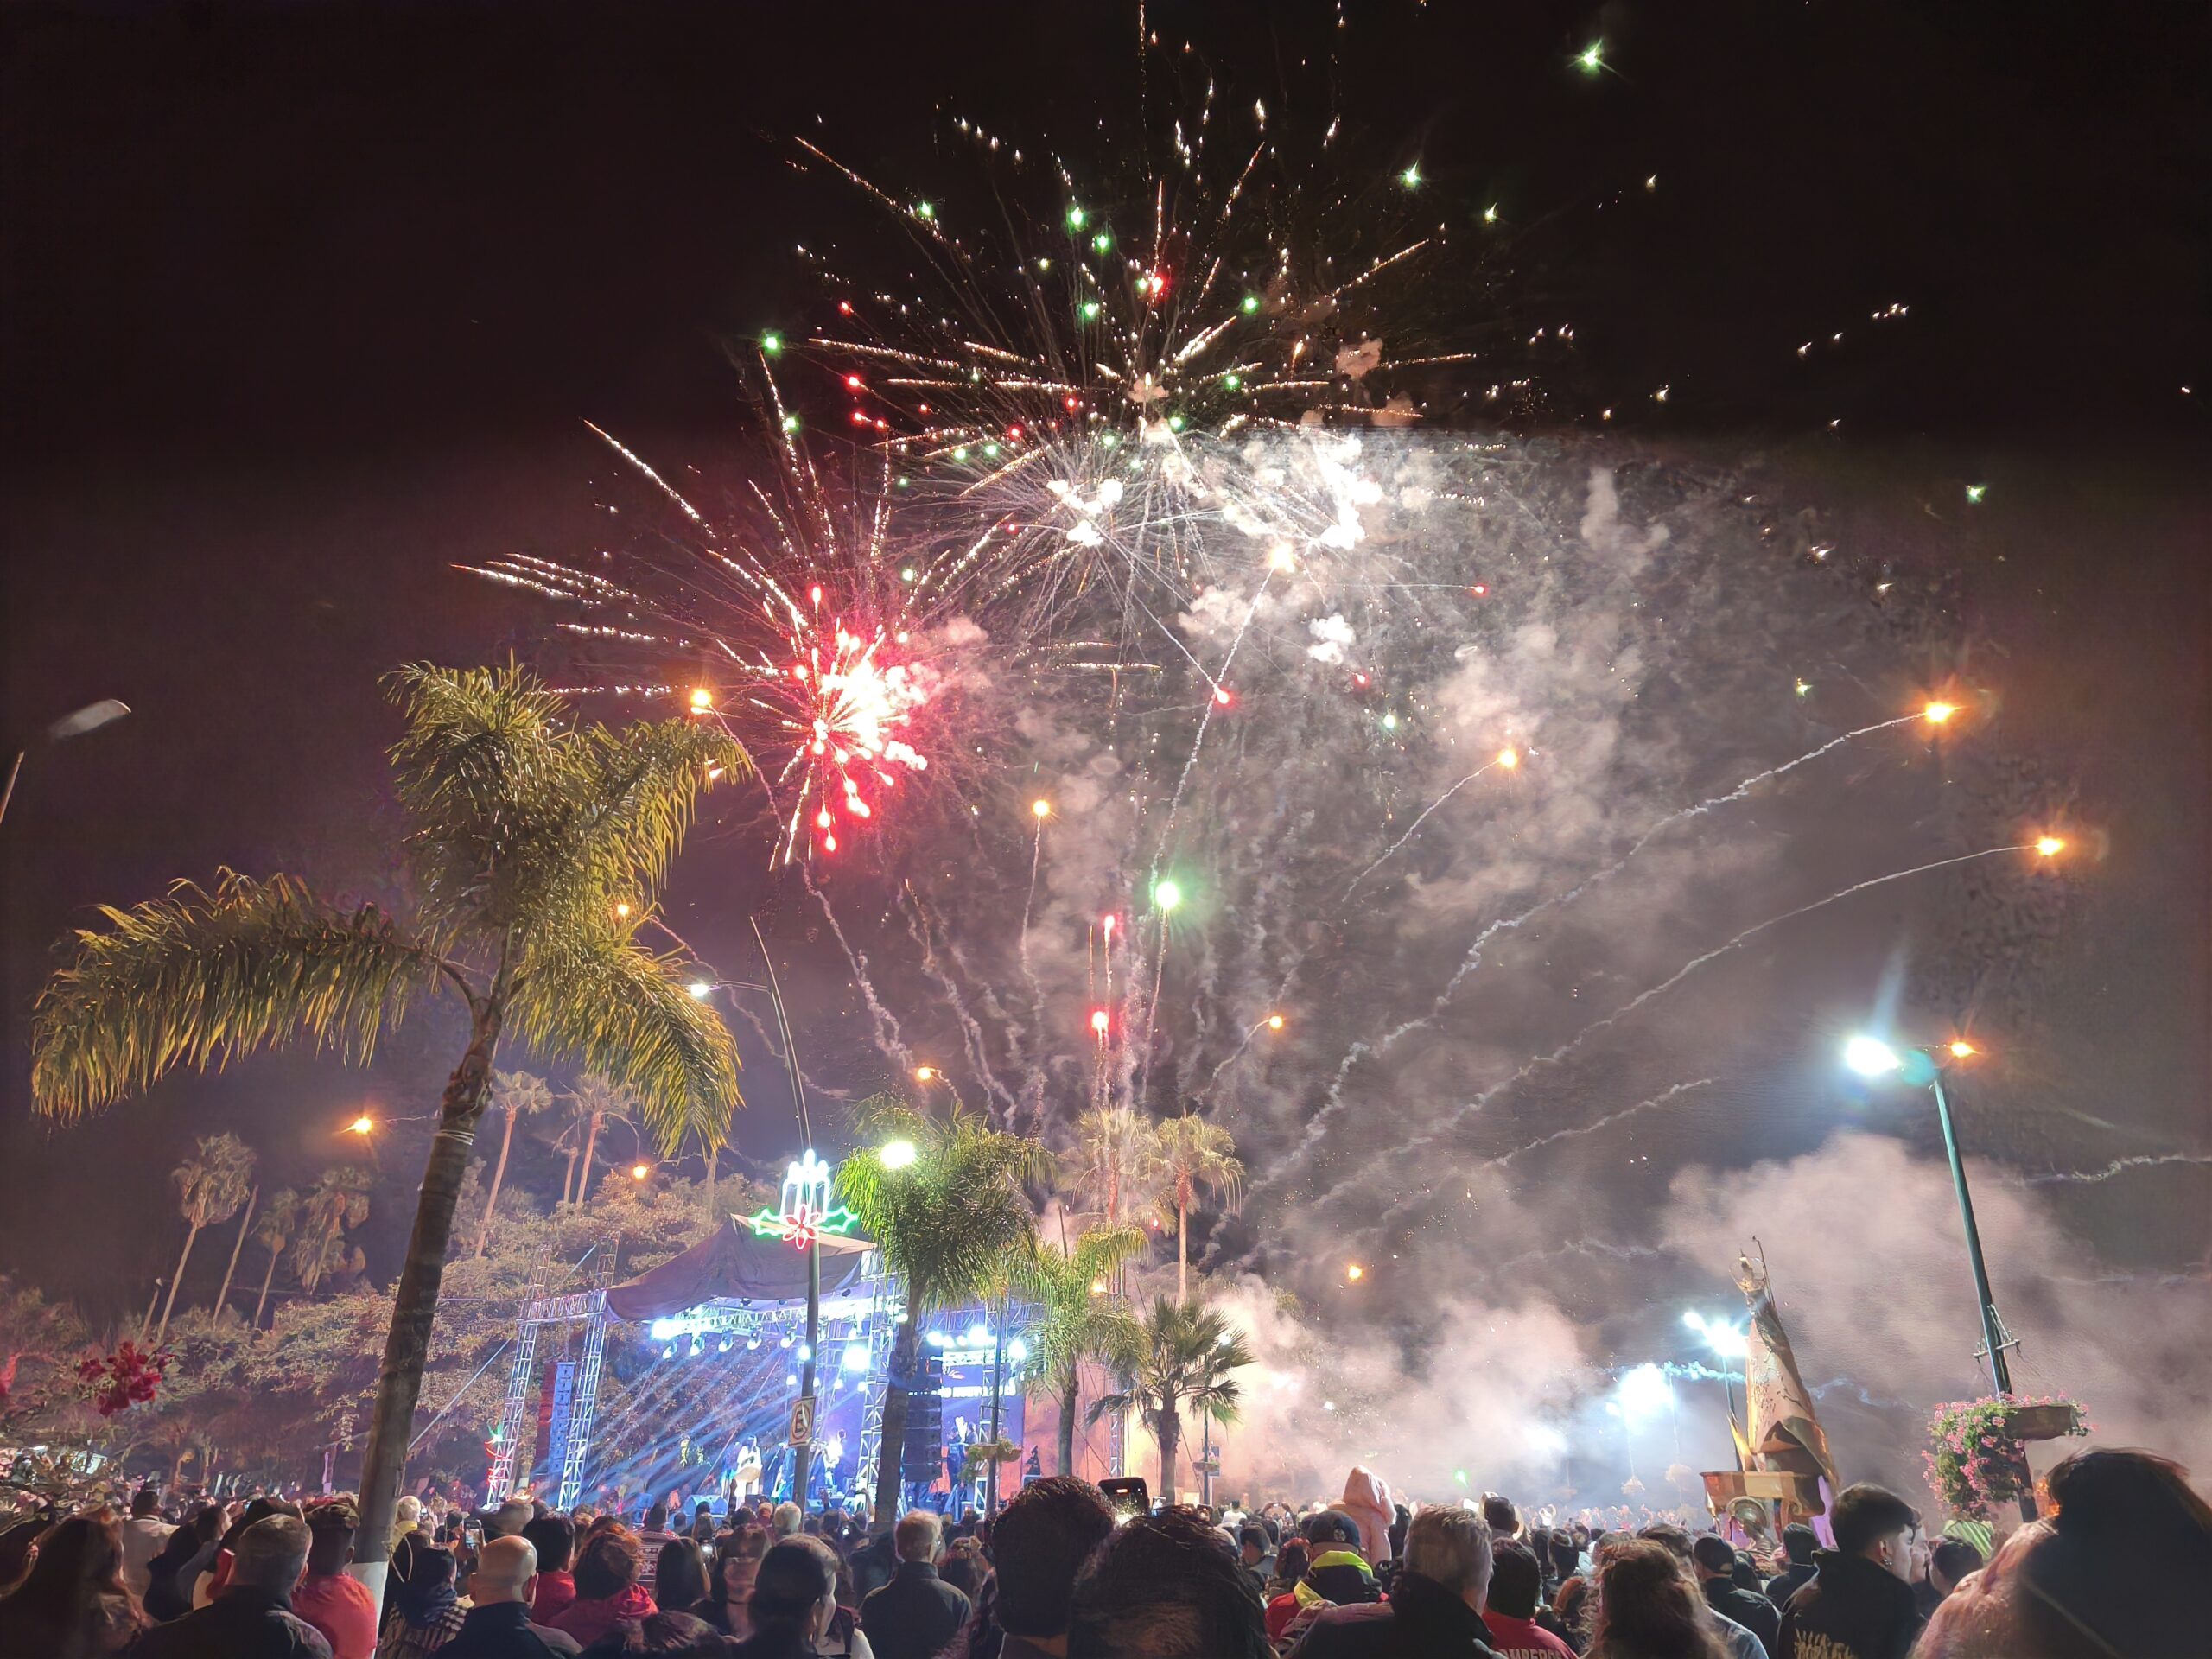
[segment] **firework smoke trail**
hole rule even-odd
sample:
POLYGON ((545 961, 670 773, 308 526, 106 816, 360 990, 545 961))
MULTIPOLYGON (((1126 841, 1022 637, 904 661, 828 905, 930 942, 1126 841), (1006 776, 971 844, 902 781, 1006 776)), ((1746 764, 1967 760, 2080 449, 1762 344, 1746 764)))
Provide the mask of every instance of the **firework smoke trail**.
POLYGON ((1019 1103, 999 1081, 988 1057, 983 1029, 969 1007, 957 983, 940 962, 932 927, 911 883, 902 883, 900 890, 901 908, 907 916, 907 931, 920 953, 920 966, 942 993, 945 1005, 959 1026, 968 1063, 991 1097, 1002 1103, 1010 1116, 1019 1103))
POLYGON ((1847 732, 1805 753, 1749 777, 1726 793, 1695 803, 1658 819, 1618 858, 1560 893, 1539 901, 1520 913, 1490 923, 1475 937, 1459 964, 1425 1014, 1414 1016, 1386 1033, 1378 1043, 1356 1039, 1338 1065, 1321 1108, 1306 1124, 1304 1134, 1268 1171, 1254 1179, 1249 1190, 1251 1196, 1273 1188, 1320 1144, 1331 1122, 1345 1103, 1343 1089, 1351 1071, 1363 1058, 1386 1053, 1402 1039, 1440 1018, 1461 984, 1480 964, 1486 944, 1500 932, 1517 930, 1541 914, 1566 906, 1625 868, 1652 841, 1669 830, 1745 797, 1756 786, 1789 772, 1853 740, 1926 717, 1918 713, 1877 722, 1847 732))
POLYGON ((1428 817, 1440 809, 1462 789, 1494 768, 1503 765, 1510 769, 1518 766, 1518 755, 1509 748, 1462 778, 1421 813, 1401 837, 1381 855, 1347 887, 1343 899, 1347 901, 1364 880, 1411 840, 1428 817))
POLYGON ((913 1061, 897 1019, 882 1003, 868 975, 867 957, 855 950, 836 917, 826 894, 814 880, 810 867, 802 866, 807 891, 814 897, 847 960, 870 1015, 873 1039, 877 1049, 903 1071, 911 1070, 913 1061))
POLYGON ((2212 1154, 2180 1152, 2133 1155, 2114 1159, 2101 1168, 2088 1171, 2056 1172, 2022 1178, 2020 1185, 2032 1186, 2063 1184, 2086 1184, 2101 1183, 2128 1171, 2139 1168, 2177 1165, 2200 1166, 2212 1165, 2212 1154))
MULTIPOLYGON (((1550 1052, 1535 1058, 1452 1113, 1444 1123, 1388 1149, 1394 1154, 1418 1154, 1439 1144, 1445 1135, 1487 1106, 1490 1102, 1541 1068, 1556 1065, 1582 1047, 1592 1037, 1619 1022, 1705 966, 1775 927, 1869 890, 1916 875, 2009 853, 2036 850, 2032 842, 2010 844, 1939 860, 1862 880, 1829 895, 1752 925, 1717 947, 1692 959, 1664 981, 1643 991, 1613 1013, 1591 1023, 1550 1052)), ((1349 1177, 1324 1193, 1319 1202, 1327 1205, 1357 1183, 1349 1177)))
POLYGON ((1601 1116, 1588 1124, 1556 1131, 1484 1161, 1484 1166, 1500 1167, 1525 1154, 1560 1141, 1592 1135, 1627 1118, 1668 1103, 1685 1092, 1713 1086, 1718 1079, 1710 1077, 1675 1084, 1656 1096, 1601 1116))

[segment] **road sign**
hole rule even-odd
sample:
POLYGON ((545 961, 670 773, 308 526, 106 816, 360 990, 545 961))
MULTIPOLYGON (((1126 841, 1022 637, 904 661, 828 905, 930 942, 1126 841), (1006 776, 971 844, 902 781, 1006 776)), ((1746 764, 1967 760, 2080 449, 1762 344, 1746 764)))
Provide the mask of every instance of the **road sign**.
POLYGON ((809 1446, 813 1440, 816 1419, 816 1399, 812 1396, 803 1396, 793 1400, 787 1432, 787 1443, 793 1446, 809 1446))

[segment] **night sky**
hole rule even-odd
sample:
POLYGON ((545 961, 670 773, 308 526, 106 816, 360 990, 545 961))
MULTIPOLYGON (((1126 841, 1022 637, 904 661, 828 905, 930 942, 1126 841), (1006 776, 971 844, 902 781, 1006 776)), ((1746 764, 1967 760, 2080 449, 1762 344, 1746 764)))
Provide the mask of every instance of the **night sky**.
MULTIPOLYGON (((443 1013, 411 1023, 365 1074, 282 1055, 54 1132, 28 1116, 27 1014, 55 941, 97 902, 131 903, 175 875, 289 868, 347 894, 389 893, 395 876, 376 675, 401 660, 547 660, 540 611, 451 569, 507 550, 585 548, 615 470, 586 418, 669 466, 723 469, 752 437, 725 343, 804 313, 792 242, 849 235, 851 214, 779 160, 783 136, 820 135, 866 170, 925 178, 946 120, 961 113, 1084 153, 1136 99, 1134 9, 1087 5, 237 4, 10 7, 3 56, 6 728, 18 736, 96 696, 126 700, 128 722, 29 760, 3 829, 6 1046, 0 1057, 0 1264, 108 1313, 138 1303, 175 1248, 165 1174, 195 1135, 232 1126, 261 1149, 264 1174, 302 1186, 347 1149, 333 1131, 364 1103, 389 1117, 428 1110, 454 1049, 443 1013)), ((1338 50, 1340 105, 1376 153, 1419 163, 1440 192, 1510 205, 1513 321, 1576 322, 1579 355, 1522 428, 1586 428, 1608 405, 1629 436, 1683 456, 1771 455, 1860 535, 1907 544, 1956 516, 1961 480, 1986 480, 1968 620, 2001 664, 2014 749, 2109 830, 2111 849, 2052 969, 2044 1065, 2149 1146, 2209 1147, 2207 553, 2203 30, 2196 9, 1834 3, 1478 7, 1348 3, 1340 41, 1326 5, 1151 4, 1154 29, 1198 43, 1237 99, 1276 98, 1338 50), (1586 78, 1568 60, 1599 36, 1615 70, 1586 78), (1867 326, 1891 301, 1910 303, 1910 321, 1867 326)), ((791 899, 709 823, 677 879, 677 912, 709 956, 735 964, 755 905, 790 977, 811 1070, 856 1095, 887 1076, 853 1021, 843 966, 791 899)), ((2083 1221, 2110 1259, 2183 1268, 2210 1248, 2201 1183, 2091 1195, 2083 1221)), ((752 1103, 741 1142, 764 1159, 788 1150, 788 1101, 754 1032, 739 1027, 752 1103)), ((421 1147, 399 1131, 370 1235, 373 1272, 395 1268, 421 1147)))

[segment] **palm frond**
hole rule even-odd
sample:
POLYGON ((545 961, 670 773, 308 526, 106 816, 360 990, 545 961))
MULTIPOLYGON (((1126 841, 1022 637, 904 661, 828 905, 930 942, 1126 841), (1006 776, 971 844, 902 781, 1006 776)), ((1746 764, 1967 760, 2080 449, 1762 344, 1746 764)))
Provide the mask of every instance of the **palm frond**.
POLYGON ((285 1046, 304 1035, 356 1062, 368 1059, 382 1031, 435 982, 445 965, 429 946, 372 905, 343 912, 282 874, 260 882, 226 869, 212 893, 188 880, 175 884, 168 896, 124 911, 103 906, 106 928, 79 930, 73 956, 41 991, 34 1012, 32 1093, 38 1111, 67 1119, 92 1111, 147 1087, 174 1065, 220 1069, 250 1051, 285 1046))
POLYGON ((880 1099, 865 1103, 859 1120, 868 1147, 845 1158, 836 1175, 840 1197, 928 1308, 956 1304, 1000 1288, 1008 1276, 1008 1259, 1028 1248, 1036 1221, 1020 1183, 1036 1166, 1036 1144, 1025 1138, 993 1130, 977 1118, 964 1115, 935 1120, 880 1099), (885 1163, 881 1148, 898 1141, 912 1144, 914 1159, 894 1167, 885 1163))
POLYGON ((735 741, 709 724, 695 720, 640 724, 615 732, 596 726, 582 734, 575 762, 581 781, 577 810, 570 826, 576 856, 592 880, 611 893, 634 883, 647 891, 658 888, 692 822, 698 798, 714 781, 736 781, 752 774, 750 758, 735 741))
POLYGON ((713 1147, 721 1145, 733 1107, 741 1105, 736 1046, 713 1007, 688 993, 684 957, 654 955, 610 928, 549 942, 524 957, 509 1009, 515 1027, 541 1056, 574 1060, 635 1095, 641 1119, 666 1155, 674 1155, 688 1135, 713 1147))

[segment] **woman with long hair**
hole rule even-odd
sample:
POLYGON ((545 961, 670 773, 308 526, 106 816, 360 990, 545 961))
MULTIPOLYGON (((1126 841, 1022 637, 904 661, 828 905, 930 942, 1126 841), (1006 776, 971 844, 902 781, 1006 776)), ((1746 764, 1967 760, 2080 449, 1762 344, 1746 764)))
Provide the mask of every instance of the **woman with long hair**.
POLYGON ((580 1548, 572 1570, 576 1600, 550 1621, 549 1627, 569 1634, 582 1646, 589 1646, 621 1624, 641 1621, 660 1610, 656 1601, 639 1584, 644 1563, 643 1547, 637 1534, 623 1523, 601 1516, 594 1533, 580 1548))
POLYGON ((40 1541, 37 1555, 22 1583, 0 1600, 0 1653, 42 1656, 42 1659, 88 1659, 119 1652, 147 1626, 143 1612, 124 1583, 121 1524, 111 1510, 104 1509, 64 1520, 40 1541))
POLYGON ((724 1533, 718 1543, 713 1586, 706 1599, 690 1609, 720 1633, 741 1639, 752 1633, 747 1605, 762 1559, 769 1547, 766 1530, 749 1522, 742 1523, 737 1531, 724 1533))
POLYGON ((1599 1607, 1586 1659, 1728 1659, 1727 1652, 1707 1630, 1704 1602, 1678 1559, 1663 1545, 1649 1541, 1631 1540, 1608 1548, 1600 1573, 1598 1594, 1599 1607))
POLYGON ((732 1659, 812 1659, 836 1611, 834 1573, 828 1554, 809 1541, 793 1537, 775 1544, 762 1556, 748 1605, 753 1633, 733 1650, 732 1659))
POLYGON ((458 1562, 453 1554, 419 1531, 404 1537, 391 1556, 386 1590, 385 1620, 376 1652, 378 1659, 418 1659, 450 1642, 467 1617, 454 1589, 458 1562))
POLYGON ((690 1612, 708 1596, 708 1578, 700 1546, 689 1536, 677 1537, 661 1547, 656 1560, 654 1599, 666 1610, 690 1612))

